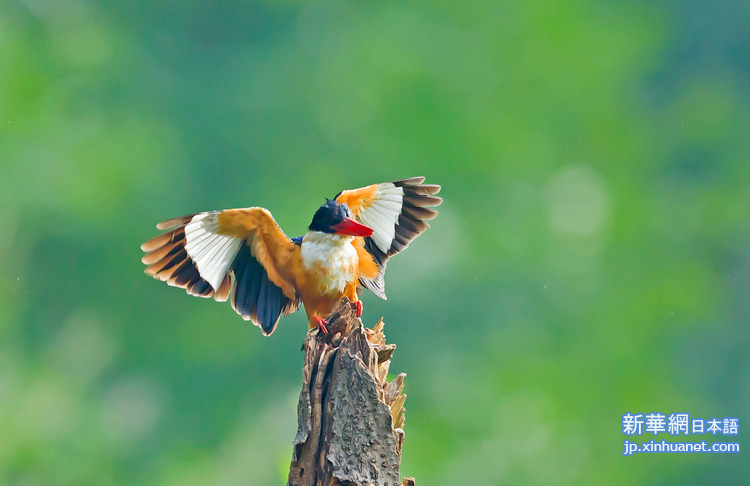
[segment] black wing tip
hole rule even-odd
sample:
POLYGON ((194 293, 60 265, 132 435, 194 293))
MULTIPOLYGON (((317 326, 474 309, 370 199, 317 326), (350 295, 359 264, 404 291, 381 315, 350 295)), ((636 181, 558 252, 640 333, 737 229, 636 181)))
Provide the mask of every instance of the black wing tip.
POLYGON ((262 335, 267 337, 271 336, 276 329, 278 325, 279 319, 277 319, 277 320, 270 329, 265 327, 261 326, 261 331, 262 335))
POLYGON ((391 183, 399 187, 406 185, 418 185, 423 183, 427 179, 423 176, 418 176, 414 177, 391 181, 391 183))
POLYGON ((243 320, 252 322, 252 324, 256 326, 260 329, 263 336, 270 336, 277 329, 280 317, 270 326, 266 326, 260 321, 255 313, 245 314, 241 313, 235 309, 239 315, 243 318, 243 320))
MULTIPOLYGON (((185 289, 186 293, 197 297, 208 298, 215 296, 215 291, 207 281, 202 278, 194 262, 186 252, 185 246, 184 223, 176 228, 168 231, 148 241, 141 246, 147 253, 140 261, 149 266, 143 271, 155 279, 164 281, 171 286, 185 289)), ((186 225, 193 216, 174 219, 183 219, 186 225)))
POLYGON ((390 182, 397 187, 401 187, 404 191, 404 196, 409 196, 421 198, 423 203, 419 206, 439 206, 442 202, 442 198, 436 196, 441 190, 443 186, 436 184, 424 184, 425 177, 422 176, 390 182))
POLYGON ((430 188, 430 189, 435 188, 439 189, 442 186, 435 184, 425 184, 426 176, 417 176, 415 177, 408 178, 396 180, 390 182, 399 187, 408 186, 430 188))

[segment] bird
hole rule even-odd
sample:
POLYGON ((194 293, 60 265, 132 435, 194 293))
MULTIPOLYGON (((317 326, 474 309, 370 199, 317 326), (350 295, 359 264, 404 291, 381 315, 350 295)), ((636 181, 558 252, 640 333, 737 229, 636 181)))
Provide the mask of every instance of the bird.
POLYGON ((223 302, 229 300, 236 313, 260 328, 263 335, 268 336, 274 332, 282 315, 287 316, 303 305, 308 318, 308 327, 327 333, 326 319, 338 299, 346 297, 355 304, 357 317, 362 315, 361 291, 365 289, 386 300, 384 274, 389 259, 406 248, 418 236, 431 226, 427 223, 439 214, 434 208, 442 203, 439 184, 424 184, 425 177, 413 177, 343 191, 317 208, 305 236, 288 238, 266 208, 258 207, 203 212, 166 220, 156 225, 163 233, 142 244, 145 273, 172 286, 185 289, 188 294, 223 302))

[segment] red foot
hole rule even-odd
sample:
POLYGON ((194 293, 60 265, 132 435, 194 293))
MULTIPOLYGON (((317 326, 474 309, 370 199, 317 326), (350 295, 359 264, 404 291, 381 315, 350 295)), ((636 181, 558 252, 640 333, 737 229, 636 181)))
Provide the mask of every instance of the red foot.
POLYGON ((317 324, 319 328, 324 334, 328 334, 328 331, 326 325, 327 324, 326 320, 316 315, 315 317, 314 315, 314 319, 317 324))
POLYGON ((357 301, 356 303, 355 301, 356 315, 357 317, 361 317, 363 310, 363 306, 361 301, 357 301))

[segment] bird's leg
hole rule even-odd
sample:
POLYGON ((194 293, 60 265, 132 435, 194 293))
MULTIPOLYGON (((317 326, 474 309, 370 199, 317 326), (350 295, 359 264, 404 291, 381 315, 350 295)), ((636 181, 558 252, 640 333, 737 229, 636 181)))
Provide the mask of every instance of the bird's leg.
POLYGON ((356 311, 356 315, 357 317, 361 317, 362 316, 363 308, 362 302, 359 300, 358 300, 354 303, 355 305, 356 311))
POLYGON ((326 325, 327 324, 326 320, 320 317, 321 316, 314 315, 313 319, 317 324, 318 328, 325 334, 328 334, 328 331, 326 325))

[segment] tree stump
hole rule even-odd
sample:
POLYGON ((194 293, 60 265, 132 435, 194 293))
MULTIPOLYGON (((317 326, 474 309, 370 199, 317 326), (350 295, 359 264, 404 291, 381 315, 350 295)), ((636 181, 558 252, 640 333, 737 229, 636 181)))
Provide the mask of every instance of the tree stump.
POLYGON ((298 405, 298 428, 294 443, 294 450, 287 486, 414 486, 414 478, 409 478, 399 481, 401 450, 404 440, 404 403, 406 396, 402 393, 405 374, 401 373, 391 382, 385 381, 395 346, 385 344, 382 319, 373 329, 365 329, 357 317, 354 305, 345 297, 337 302, 328 320, 329 335, 314 329, 307 332, 303 347, 304 352, 303 383, 298 405))

